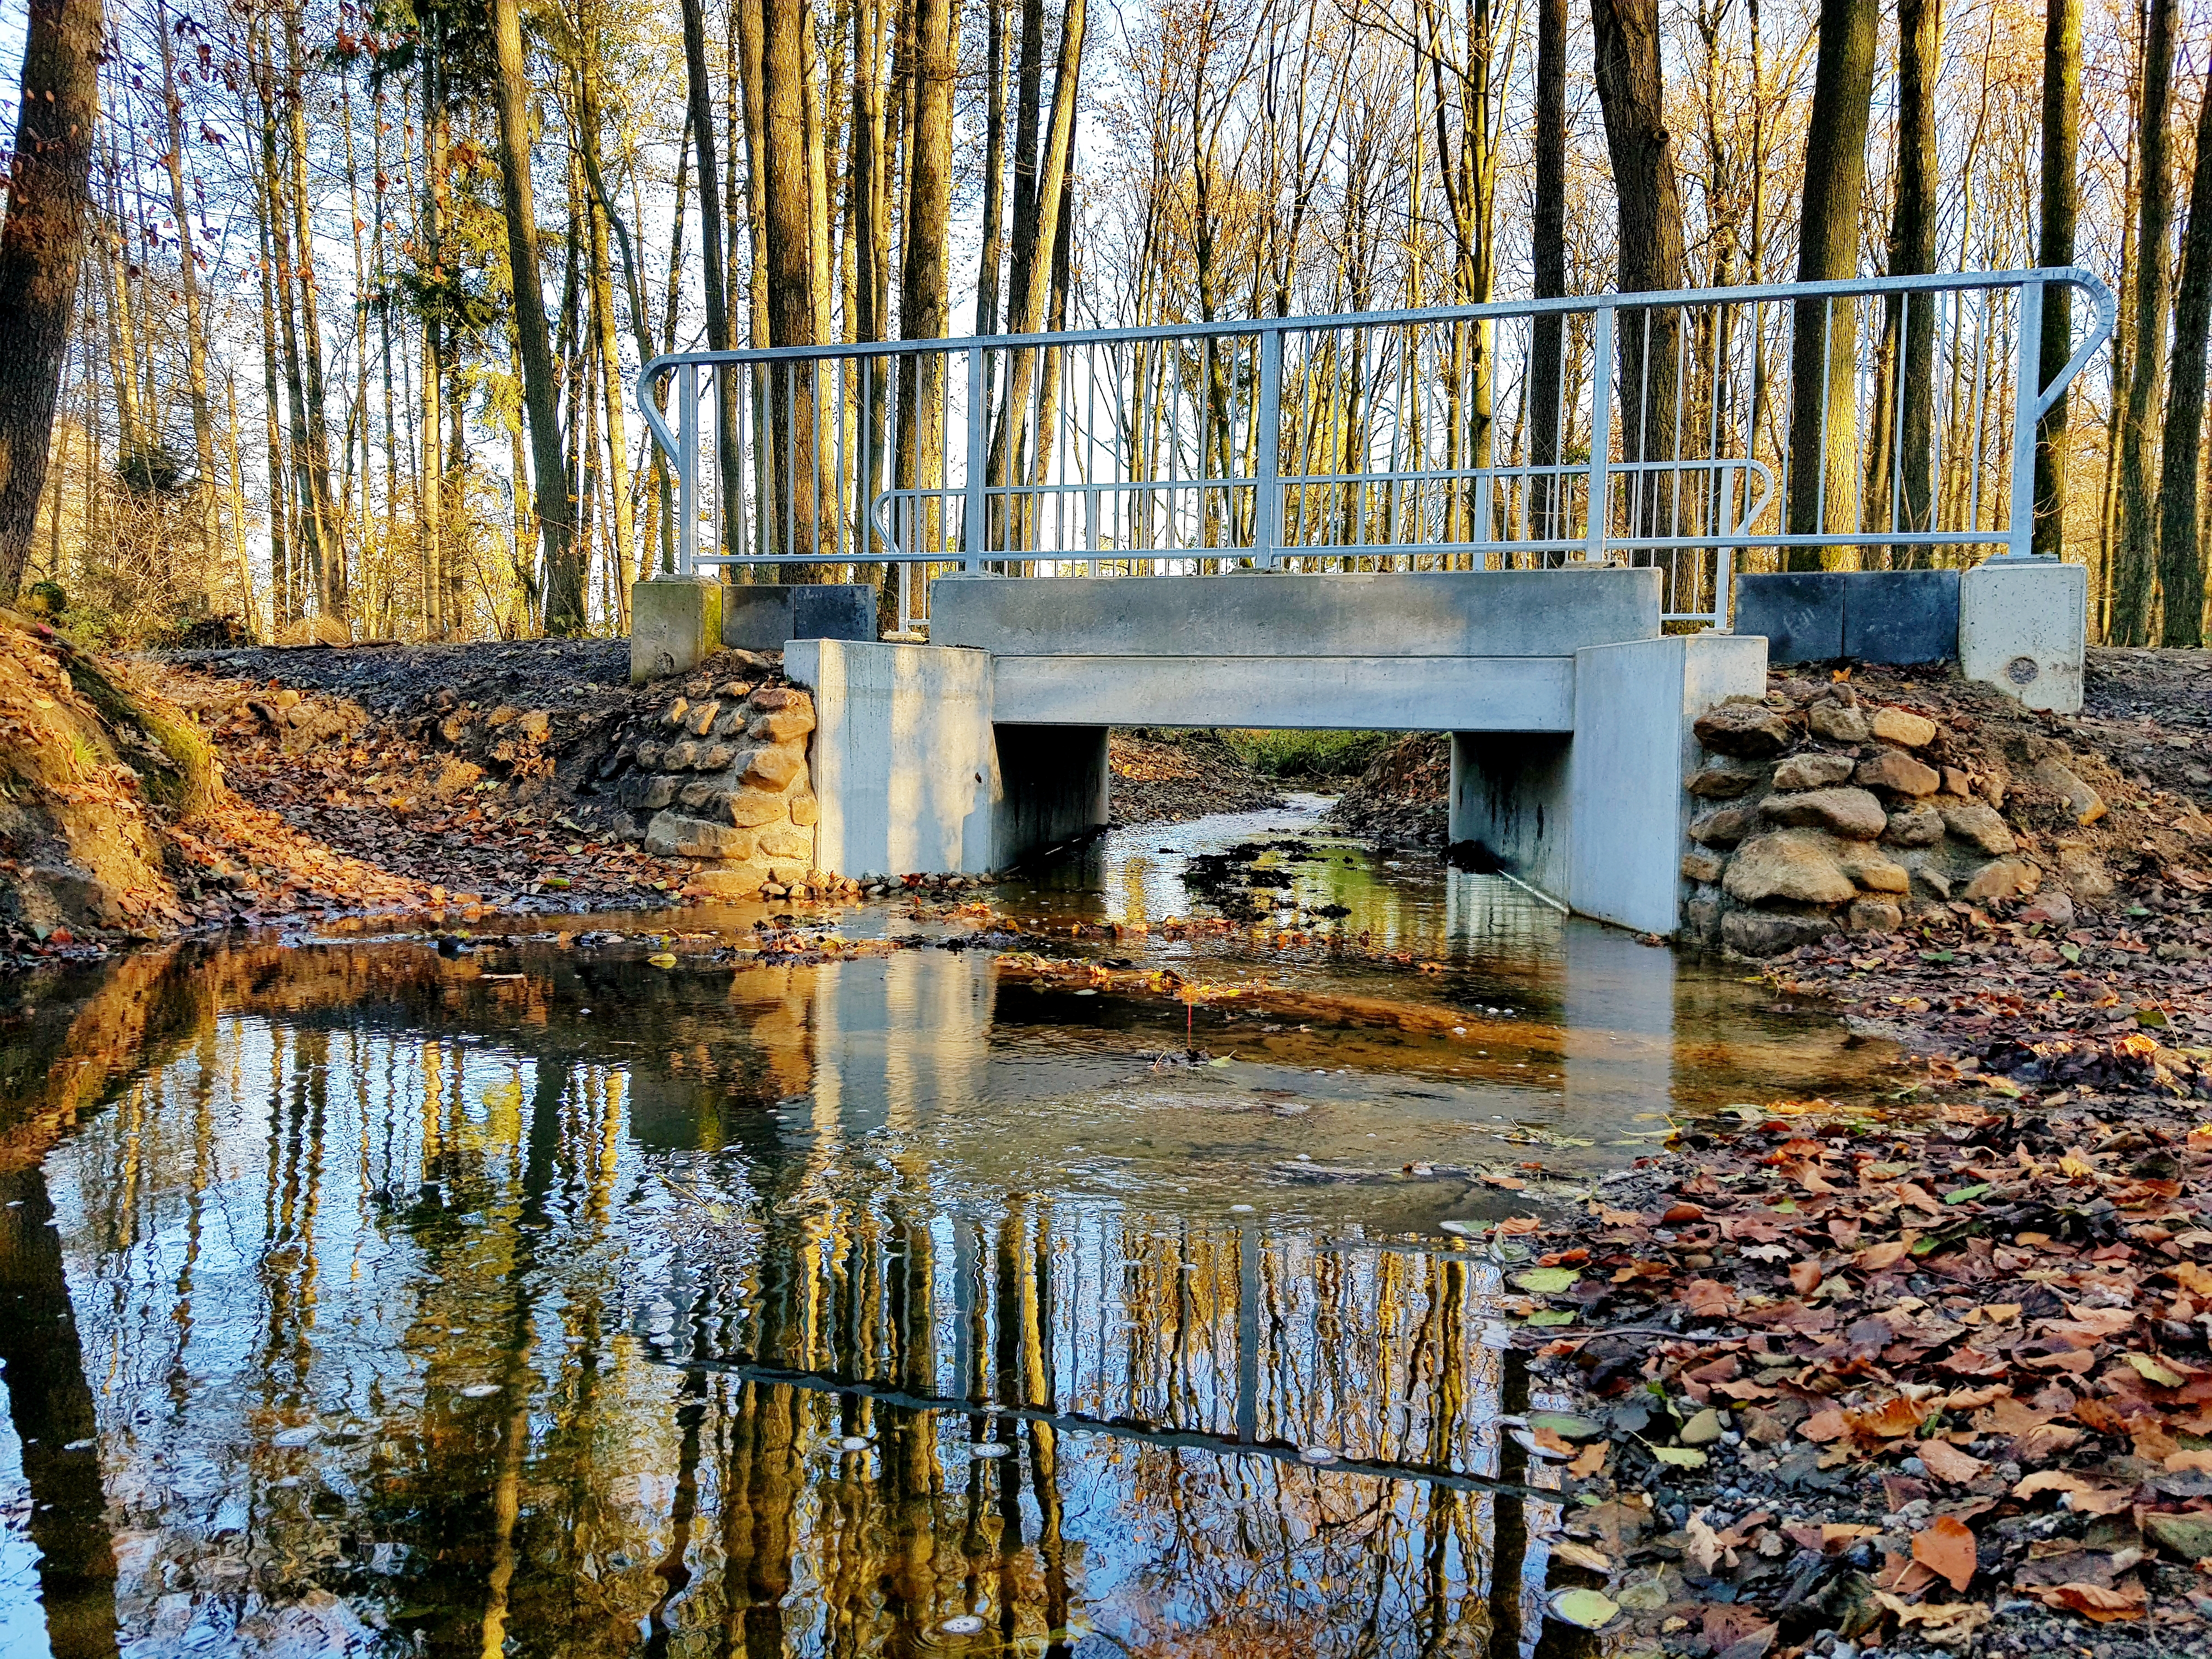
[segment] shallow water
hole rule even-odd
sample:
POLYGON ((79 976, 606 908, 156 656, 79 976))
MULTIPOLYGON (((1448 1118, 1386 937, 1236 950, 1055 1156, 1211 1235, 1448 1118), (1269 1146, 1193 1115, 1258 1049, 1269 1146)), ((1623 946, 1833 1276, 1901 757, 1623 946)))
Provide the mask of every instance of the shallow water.
MULTIPOLYGON (((1188 855, 1260 840, 1291 905, 1261 937, 1073 939, 1053 952, 1173 967, 1207 998, 1080 994, 998 971, 991 948, 924 948, 818 965, 737 964, 715 947, 751 939, 759 907, 682 912, 673 969, 647 963, 658 941, 574 942, 653 919, 581 918, 548 937, 452 953, 420 937, 256 939, 177 948, 17 988, 0 1007, 0 1311, 10 1416, 0 1431, 0 1653, 624 1653, 1501 1654, 1574 1651, 1582 1637, 1542 1614, 1557 1510, 1494 1419, 1526 1401, 1517 1367, 1498 1346, 1499 1267, 1436 1227, 1579 1192, 1666 1133, 1668 1114, 1873 1086, 1878 1056, 1729 976, 1554 913, 1508 884, 1316 838, 1311 799, 1269 813, 1122 832, 993 901, 1036 926, 1191 915, 1188 855)), ((881 907, 845 913, 843 932, 967 943, 977 923, 881 907)))

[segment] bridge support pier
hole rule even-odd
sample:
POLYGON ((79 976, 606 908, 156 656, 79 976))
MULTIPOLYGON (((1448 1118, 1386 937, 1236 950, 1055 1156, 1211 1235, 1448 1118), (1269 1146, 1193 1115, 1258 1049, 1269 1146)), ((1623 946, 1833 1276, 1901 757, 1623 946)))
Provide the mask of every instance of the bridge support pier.
POLYGON ((1510 872, 1576 912, 1643 932, 1668 934, 1678 926, 1688 804, 1682 784, 1698 762, 1692 723, 1703 709, 1730 696, 1760 696, 1765 690, 1765 641, 1763 637, 1705 633, 1586 647, 1574 652, 1574 726, 1571 733, 1454 732, 1449 835, 1454 841, 1480 841, 1510 872))

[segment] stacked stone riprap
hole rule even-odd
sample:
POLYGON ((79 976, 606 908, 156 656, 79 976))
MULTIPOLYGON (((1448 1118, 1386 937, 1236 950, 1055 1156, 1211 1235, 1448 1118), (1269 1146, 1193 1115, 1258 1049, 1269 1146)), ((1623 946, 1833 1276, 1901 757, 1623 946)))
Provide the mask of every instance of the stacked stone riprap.
MULTIPOLYGON (((1923 907, 2027 897, 2040 891, 2048 872, 2021 845, 2002 815, 2006 779, 1969 769, 1970 755, 1938 721, 1904 708, 1864 704, 1846 682, 1792 695, 1777 690, 1763 700, 1734 699, 1710 709, 1694 724, 1705 761, 1686 782, 1694 810, 1681 872, 1691 890, 1684 911, 1687 933, 1751 957, 1770 956, 1832 933, 1895 932, 1923 907)), ((2082 823, 2103 810, 2094 791, 2071 773, 2045 781, 2039 768, 2036 781, 2063 797, 2082 823)), ((2045 902, 2071 925, 2071 898, 2055 890, 2045 902)))
POLYGON ((822 884, 812 867, 818 806, 811 787, 806 741, 815 726, 814 707, 807 692, 791 686, 734 680, 702 685, 696 681, 660 710, 649 734, 617 751, 629 769, 616 791, 620 804, 635 813, 651 815, 646 827, 646 850, 659 856, 679 856, 701 861, 690 884, 705 893, 738 897, 822 884))

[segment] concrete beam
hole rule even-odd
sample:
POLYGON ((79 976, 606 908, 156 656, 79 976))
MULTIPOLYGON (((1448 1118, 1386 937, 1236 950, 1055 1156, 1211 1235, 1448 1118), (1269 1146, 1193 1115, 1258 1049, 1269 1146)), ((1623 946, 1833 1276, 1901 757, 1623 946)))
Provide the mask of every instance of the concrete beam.
POLYGON ((994 714, 999 723, 1064 726, 1103 722, 1134 726, 1318 729, 1564 732, 1573 727, 1572 658, 1261 657, 1042 655, 994 657, 994 714))
POLYGON ((819 811, 815 859, 817 868, 843 875, 980 872, 995 867, 994 813, 1000 790, 992 722, 991 660, 981 653, 935 647, 825 640, 792 641, 784 655, 787 675, 814 694, 817 721, 810 762, 819 811))
POLYGON ((931 586, 931 637, 934 645, 974 647, 1001 656, 1383 657, 1557 657, 1585 646, 1659 636, 1662 573, 1658 569, 1581 566, 1558 570, 1302 574, 1258 573, 1222 575, 1024 579, 983 576, 941 576, 931 586))

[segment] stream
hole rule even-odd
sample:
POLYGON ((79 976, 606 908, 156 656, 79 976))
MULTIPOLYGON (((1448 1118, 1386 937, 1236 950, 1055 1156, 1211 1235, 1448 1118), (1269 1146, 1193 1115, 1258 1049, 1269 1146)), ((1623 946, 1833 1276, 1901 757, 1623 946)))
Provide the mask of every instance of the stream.
POLYGON ((1890 1057, 1733 972, 1559 914, 1508 881, 1332 838, 1308 795, 1267 811, 1121 830, 1024 879, 942 902, 794 916, 909 948, 823 962, 752 962, 761 905, 527 921, 511 941, 357 928, 188 943, 0 988, 0 1654, 520 1654, 1561 1655, 1599 1650, 1546 1597, 1589 1576, 1551 1560, 1559 1477, 1498 1421, 1539 1405, 1507 1340, 1510 1262, 1448 1228, 1583 1199, 1686 1118, 1782 1097, 1869 1097, 1890 1057), (1176 975, 1184 994, 1134 994, 1009 971, 969 898, 1023 924, 1021 951, 1176 975), (1231 928, 1170 925, 1227 908, 1231 928))

